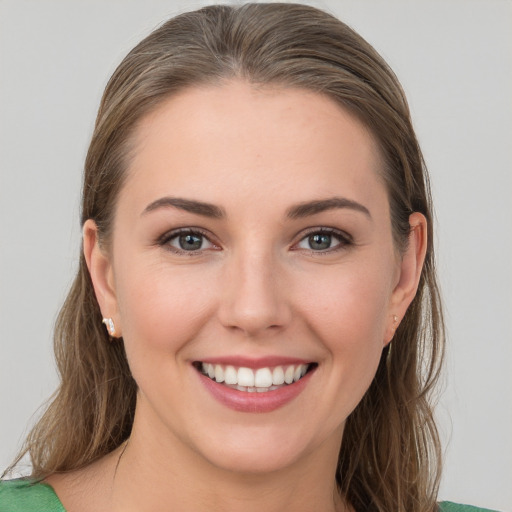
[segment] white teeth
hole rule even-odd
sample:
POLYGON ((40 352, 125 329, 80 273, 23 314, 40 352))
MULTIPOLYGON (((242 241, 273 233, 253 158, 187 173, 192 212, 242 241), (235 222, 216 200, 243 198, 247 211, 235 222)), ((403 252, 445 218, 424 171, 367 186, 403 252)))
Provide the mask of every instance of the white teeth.
POLYGON ((298 365, 300 366, 296 367, 294 372, 293 379, 295 382, 297 381, 306 374, 307 369, 307 365, 298 365))
POLYGON ((290 384, 293 382, 294 372, 295 368, 292 366, 288 366, 284 374, 284 380, 286 384, 290 384))
POLYGON ((243 386, 250 387, 254 387, 255 383, 255 378, 253 370, 249 368, 242 367, 238 369, 238 385, 243 386))
POLYGON ((280 385, 284 384, 285 380, 285 376, 283 368, 280 366, 276 367, 275 367, 272 373, 272 384, 275 385, 280 385))
POLYGON ((215 380, 220 383, 224 381, 224 372, 221 366, 219 365, 215 365, 215 380))
POLYGON ((291 384, 298 381, 307 373, 308 365, 306 364, 299 365, 277 366, 273 368, 265 367, 254 370, 250 368, 244 367, 236 368, 231 365, 224 366, 220 364, 201 363, 202 372, 211 379, 219 383, 223 383, 228 386, 246 392, 264 392, 278 389, 286 384, 291 384))
POLYGON ((272 391, 280 388, 282 386, 278 386, 262 387, 261 388, 255 387, 248 387, 236 385, 228 385, 227 387, 241 391, 246 392, 251 392, 264 393, 268 391, 272 391))
POLYGON ((261 368, 256 371, 254 380, 255 384, 254 385, 258 388, 263 388, 272 386, 273 383, 272 374, 269 368, 261 368))
POLYGON ((232 366, 227 366, 224 372, 224 379, 226 384, 232 385, 236 385, 238 382, 237 373, 236 369, 232 366))

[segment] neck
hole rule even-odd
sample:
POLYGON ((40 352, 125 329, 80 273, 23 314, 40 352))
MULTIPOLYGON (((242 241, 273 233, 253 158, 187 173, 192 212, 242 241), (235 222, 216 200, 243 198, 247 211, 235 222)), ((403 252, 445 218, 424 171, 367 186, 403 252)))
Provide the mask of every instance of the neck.
POLYGON ((317 510, 339 512, 349 510, 339 495, 335 481, 337 458, 341 441, 341 432, 291 464, 271 471, 243 472, 215 466, 167 432, 167 436, 151 435, 136 421, 129 443, 121 450, 113 468, 114 477, 111 498, 111 510, 135 511, 142 512, 157 510, 165 511, 180 510, 237 512, 242 509, 246 512, 280 512, 288 510, 317 510))

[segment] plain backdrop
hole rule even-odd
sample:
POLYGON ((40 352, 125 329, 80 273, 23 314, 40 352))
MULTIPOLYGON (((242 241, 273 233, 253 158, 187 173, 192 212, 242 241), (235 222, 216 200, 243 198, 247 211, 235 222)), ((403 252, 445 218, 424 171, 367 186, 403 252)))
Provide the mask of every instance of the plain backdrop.
MULTIPOLYGON (((409 100, 414 122, 431 174, 437 217, 438 263, 447 314, 448 350, 443 394, 437 411, 446 452, 441 498, 512 512, 512 81, 512 2, 503 0, 413 1, 325 0, 310 3, 334 13, 366 37, 389 62, 401 80, 409 100)), ((207 3, 194 1, 135 0, 0 0, 0 468, 5 468, 12 459, 38 407, 51 394, 57 382, 50 342, 54 320, 76 268, 80 241, 78 206, 82 166, 96 111, 105 82, 126 52, 153 28, 172 14, 207 3)))

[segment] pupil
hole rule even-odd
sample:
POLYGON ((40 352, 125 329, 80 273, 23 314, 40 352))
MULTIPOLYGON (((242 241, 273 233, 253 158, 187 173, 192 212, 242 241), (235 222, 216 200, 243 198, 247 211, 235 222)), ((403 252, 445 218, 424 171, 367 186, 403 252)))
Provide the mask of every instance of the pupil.
POLYGON ((324 250, 329 248, 331 244, 331 235, 327 234, 314 234, 309 237, 309 242, 312 249, 320 250, 324 250))
POLYGON ((179 241, 180 247, 184 250, 197 250, 201 248, 202 244, 202 237, 192 234, 186 234, 179 237, 179 241))

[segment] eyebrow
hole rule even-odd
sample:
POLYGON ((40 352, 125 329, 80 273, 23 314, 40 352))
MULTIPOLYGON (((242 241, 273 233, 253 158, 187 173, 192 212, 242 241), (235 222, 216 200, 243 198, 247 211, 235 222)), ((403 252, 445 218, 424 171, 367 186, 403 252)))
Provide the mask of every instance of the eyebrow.
POLYGON ((163 197, 149 204, 142 213, 142 215, 160 208, 165 208, 172 207, 203 216, 218 219, 225 217, 225 213, 223 209, 215 205, 199 201, 181 198, 169 197, 163 197))
MULTIPOLYGON (((287 211, 287 217, 291 219, 297 219, 311 216, 326 211, 334 209, 342 209, 346 208, 361 212, 371 219, 371 215, 368 209, 358 202, 342 197, 333 197, 328 199, 315 200, 301 203, 291 207, 287 211)), ((194 200, 172 197, 163 197, 152 202, 143 210, 142 215, 160 208, 167 208, 172 207, 186 211, 195 214, 216 219, 221 219, 226 217, 225 211, 221 208, 213 204, 194 200)))
POLYGON ((301 203, 288 209, 287 216, 292 219, 302 218, 314 215, 328 210, 337 209, 343 209, 345 208, 357 211, 363 213, 371 219, 371 215, 368 209, 363 205, 350 199, 341 197, 333 197, 330 198, 301 203))

